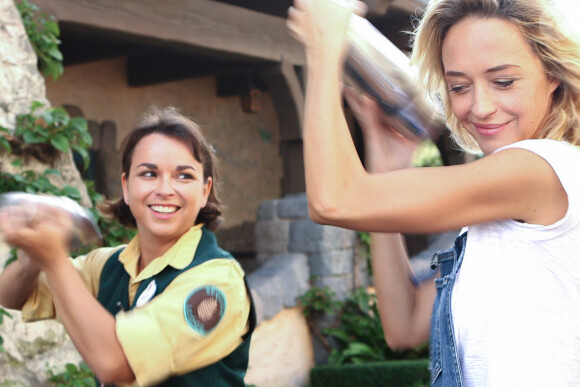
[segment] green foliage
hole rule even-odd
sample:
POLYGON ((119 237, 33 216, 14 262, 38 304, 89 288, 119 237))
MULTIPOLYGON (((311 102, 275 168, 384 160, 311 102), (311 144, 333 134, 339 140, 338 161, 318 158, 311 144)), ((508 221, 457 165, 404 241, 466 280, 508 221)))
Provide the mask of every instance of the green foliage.
MULTIPOLYGON (((17 115, 16 124, 13 135, 17 141, 26 145, 24 146, 33 146, 37 144, 46 144, 60 152, 65 153, 72 149, 77 152, 82 156, 84 167, 87 168, 89 164, 89 158, 88 149, 92 143, 92 139, 88 131, 88 125, 86 119, 79 117, 71 118, 63 107, 54 108, 47 108, 38 110, 44 106, 40 102, 34 101, 31 106, 29 113, 17 115)), ((8 152, 12 151, 12 147, 9 141, 5 141, 1 144, 8 152)), ((0 127, 4 133, 9 132, 8 128, 0 127)))
POLYGON ((129 228, 124 226, 115 219, 111 219, 105 218, 101 212, 97 209, 100 204, 103 203, 104 199, 103 195, 97 192, 94 187, 94 182, 90 181, 85 181, 86 187, 93 206, 90 210, 98 224, 103 236, 103 242, 105 246, 116 246, 127 243, 135 236, 137 231, 135 229, 129 228))
POLYGON ((48 371, 49 375, 49 380, 55 387, 96 387, 96 382, 93 374, 89 367, 82 361, 79 366, 71 363, 66 364, 64 372, 59 373, 55 373, 51 370, 48 371))
POLYGON ((365 246, 370 247, 370 243, 371 239, 370 237, 370 233, 366 232, 357 232, 357 235, 361 243, 363 243, 365 246))
POLYGON ((328 360, 328 364, 333 365, 352 363, 362 363, 372 361, 380 361, 389 358, 393 358, 393 353, 386 345, 376 303, 376 297, 367 293, 365 289, 359 288, 350 297, 343 302, 336 327, 325 329, 324 333, 338 339, 340 347, 332 351, 328 360))
POLYGON ((38 65, 40 70, 44 75, 49 76, 55 81, 63 74, 63 56, 59 49, 60 39, 59 41, 60 32, 59 27, 53 16, 42 12, 36 5, 29 3, 25 0, 20 0, 16 5, 20 14, 30 42, 38 58, 38 65))
MULTIPOLYGON (((4 267, 6 267, 11 263, 17 259, 17 251, 14 247, 10 250, 9 257, 6 262, 5 261, 4 267)), ((1 325, 1 320, 0 323, 1 325)))
POLYGON ((363 249, 359 249, 359 254, 363 254, 366 259, 367 265, 366 269, 369 276, 372 276, 372 266, 370 250, 371 238, 369 232, 365 232, 357 231, 357 237, 362 248, 363 249))
MULTIPOLYGON (((3 323, 4 317, 5 316, 12 318, 12 317, 5 309, 1 308, 0 309, 0 325, 3 323)), ((3 339, 0 335, 0 353, 4 352, 5 351, 3 345, 3 339)))
POLYGON ((428 357, 428 349, 426 345, 413 350, 401 351, 395 351, 389 348, 385 340, 377 305, 376 296, 367 292, 365 288, 359 288, 348 298, 342 302, 334 301, 332 292, 327 289, 311 288, 301 299, 306 317, 310 318, 316 313, 333 313, 339 310, 334 324, 324 330, 325 335, 335 338, 338 343, 338 348, 334 348, 331 352, 328 361, 328 365, 357 364, 397 359, 414 359, 428 357))
POLYGON ((335 294, 328 287, 322 288, 312 287, 303 295, 298 298, 303 308, 303 313, 307 319, 317 318, 322 315, 327 314, 331 315, 339 309, 340 305, 334 300, 335 294))
POLYGON ((395 360, 383 362, 334 366, 327 365, 314 367, 311 371, 310 378, 310 387, 326 387, 377 386, 418 387, 430 386, 430 374, 428 368, 429 363, 428 359, 421 359, 419 360, 395 360))
POLYGON ((11 151, 11 146, 8 140, 7 136, 9 136, 12 134, 10 130, 6 128, 0 127, 0 147, 4 149, 7 153, 11 151))
POLYGON ((98 219, 99 223, 99 226, 103 235, 104 243, 105 246, 117 246, 121 244, 126 244, 136 235, 137 231, 134 229, 128 228, 124 226, 115 220, 107 220, 102 218, 102 216, 98 219))
POLYGON ((13 174, 0 171, 0 193, 5 192, 24 192, 33 194, 44 193, 51 194, 57 196, 66 196, 79 202, 81 198, 80 192, 75 187, 66 186, 60 189, 50 181, 50 175, 60 175, 60 171, 53 169, 46 169, 42 175, 38 175, 30 169, 13 174))
POLYGON ((10 318, 12 318, 12 316, 5 310, 1 308, 0 309, 0 324, 2 324, 4 319, 4 316, 6 316, 10 318))
POLYGON ((438 149, 436 145, 432 141, 426 140, 421 142, 415 151, 413 157, 413 167, 434 167, 443 166, 442 158, 438 149))

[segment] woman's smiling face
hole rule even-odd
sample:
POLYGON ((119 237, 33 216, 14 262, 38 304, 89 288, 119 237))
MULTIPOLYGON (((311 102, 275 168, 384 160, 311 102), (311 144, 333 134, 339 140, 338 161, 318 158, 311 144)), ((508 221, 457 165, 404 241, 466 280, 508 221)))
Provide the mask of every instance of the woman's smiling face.
POLYGON ((473 136, 485 154, 491 153, 499 148, 522 140, 536 137, 550 110, 553 93, 559 85, 558 81, 548 77, 539 60, 534 54, 518 29, 510 22, 495 18, 474 18, 470 17, 463 20, 449 29, 442 46, 442 59, 452 110, 464 128, 473 136))
POLYGON ((124 199, 129 206, 137 224, 137 228, 141 238, 157 239, 160 243, 174 242, 194 224, 200 209, 204 207, 211 189, 212 182, 211 178, 204 180, 202 164, 196 160, 188 146, 176 139, 160 134, 154 133, 143 137, 134 148, 129 175, 122 175, 122 183, 124 199))

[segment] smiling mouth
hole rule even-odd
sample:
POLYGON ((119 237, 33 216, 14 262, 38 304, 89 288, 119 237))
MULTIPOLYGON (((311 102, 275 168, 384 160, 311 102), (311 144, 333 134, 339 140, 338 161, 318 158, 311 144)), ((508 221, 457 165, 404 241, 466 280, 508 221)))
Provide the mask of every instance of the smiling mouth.
POLYGON ((480 135, 485 136, 492 136, 500 132, 502 129, 507 123, 502 123, 500 124, 473 124, 476 130, 480 135))
POLYGON ((164 214, 170 214, 178 211, 180 207, 174 206, 152 205, 150 206, 150 207, 153 211, 164 214))

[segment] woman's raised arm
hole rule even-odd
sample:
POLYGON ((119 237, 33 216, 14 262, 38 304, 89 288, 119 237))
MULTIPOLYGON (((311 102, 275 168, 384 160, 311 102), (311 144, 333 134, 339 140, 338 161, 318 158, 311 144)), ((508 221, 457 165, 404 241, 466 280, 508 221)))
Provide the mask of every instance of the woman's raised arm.
POLYGON ((470 164, 440 168, 405 169, 379 175, 367 173, 362 166, 351 139, 341 105, 341 79, 344 51, 345 31, 353 8, 339 4, 347 1, 321 0, 315 1, 297 0, 289 12, 288 25, 292 34, 304 43, 307 60, 307 81, 303 137, 304 147, 306 187, 311 217, 315 222, 364 231, 381 232, 410 232, 427 233, 455 230, 467 225, 502 219, 516 219, 539 224, 549 224, 559 219, 567 209, 562 207, 561 186, 555 174, 546 161, 531 152, 519 149, 511 149, 493 154, 470 164))
MULTIPOLYGON (((27 256, 19 258, 20 262, 9 265, 0 278, 0 297, 4 298, 6 293, 14 293, 14 289, 26 290, 25 294, 31 294, 34 281, 29 281, 26 286, 4 280, 12 281, 32 277, 37 278, 40 270, 45 272, 51 290, 56 310, 59 317, 80 354, 102 382, 131 382, 135 378, 116 335, 115 317, 104 309, 89 291, 69 259, 68 242, 71 218, 57 209, 39 206, 31 219, 26 222, 14 221, 23 218, 17 215, 18 210, 1 215, 0 229, 4 234, 6 242, 25 251, 27 256), (8 290, 7 286, 17 286, 8 290)), ((25 300, 15 298, 13 306, 21 307, 25 300)))

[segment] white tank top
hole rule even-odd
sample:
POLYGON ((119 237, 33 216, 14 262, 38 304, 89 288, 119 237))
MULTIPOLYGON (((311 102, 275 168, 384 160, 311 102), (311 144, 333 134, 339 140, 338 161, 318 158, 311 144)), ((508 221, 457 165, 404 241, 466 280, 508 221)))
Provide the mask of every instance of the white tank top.
POLYGON ((551 140, 526 140, 507 147, 527 149, 544 158, 556 172, 568 196, 568 210, 563 218, 549 226, 533 225, 510 220, 488 223, 469 227, 465 256, 452 292, 452 312, 455 336, 464 383, 469 386, 580 386, 580 151, 572 145, 551 140))

